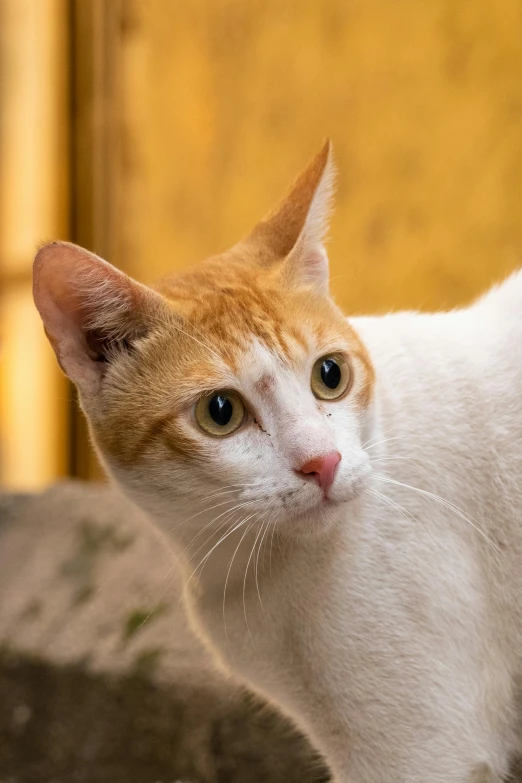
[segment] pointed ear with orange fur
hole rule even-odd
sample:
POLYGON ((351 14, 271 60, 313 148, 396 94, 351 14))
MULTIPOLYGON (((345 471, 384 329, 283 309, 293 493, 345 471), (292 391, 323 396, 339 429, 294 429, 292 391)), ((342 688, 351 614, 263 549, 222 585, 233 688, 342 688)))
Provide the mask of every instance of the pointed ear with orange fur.
POLYGON ((274 211, 264 220, 260 222, 243 242, 255 245, 258 256, 265 265, 285 259, 290 278, 299 284, 311 285, 326 293, 328 289, 328 259, 324 245, 325 236, 327 232, 333 194, 335 173, 333 164, 331 142, 327 140, 320 151, 298 177, 286 196, 274 211))
POLYGON ((34 301, 42 318, 45 330, 65 374, 76 384, 83 395, 91 396, 97 393, 110 362, 122 351, 132 350, 133 341, 145 335, 152 324, 152 314, 160 308, 163 301, 160 295, 138 283, 97 256, 75 245, 63 241, 44 245, 38 252, 34 262, 33 289, 34 301))

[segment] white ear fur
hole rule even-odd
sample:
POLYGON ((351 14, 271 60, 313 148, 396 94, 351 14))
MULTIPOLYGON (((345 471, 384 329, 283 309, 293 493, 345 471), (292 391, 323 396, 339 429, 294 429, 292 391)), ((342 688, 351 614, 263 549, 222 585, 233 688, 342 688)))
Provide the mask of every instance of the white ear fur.
POLYGON ((147 331, 147 315, 163 301, 160 295, 143 286, 97 256, 75 245, 64 242, 56 242, 44 246, 38 252, 34 260, 33 291, 34 299, 43 321, 45 330, 63 370, 84 395, 91 396, 98 392, 109 362, 121 347, 126 347, 147 331))
POLYGON ((332 209, 335 183, 335 170, 332 158, 331 144, 328 144, 327 156, 323 171, 313 196, 303 229, 294 247, 288 257, 287 263, 298 280, 307 285, 313 285, 324 293, 328 293, 329 264, 325 244, 329 226, 329 221, 332 209))
POLYGON ((311 284, 326 292, 328 276, 328 261, 324 245, 333 193, 335 171, 332 160, 331 142, 327 140, 321 149, 312 159, 297 178, 287 194, 274 210, 263 220, 257 224, 251 232, 237 247, 244 251, 253 251, 253 258, 266 267, 285 260, 289 280, 299 283, 311 284))

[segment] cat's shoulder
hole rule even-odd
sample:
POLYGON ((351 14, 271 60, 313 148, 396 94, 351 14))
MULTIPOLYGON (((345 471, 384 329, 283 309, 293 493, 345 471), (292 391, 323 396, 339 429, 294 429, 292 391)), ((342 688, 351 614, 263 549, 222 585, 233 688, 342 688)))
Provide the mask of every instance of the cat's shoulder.
POLYGON ((514 272, 504 280, 495 284, 466 307, 432 313, 426 313, 412 310, 395 312, 376 316, 359 316, 349 319, 351 323, 365 331, 374 328, 380 330, 384 328, 392 330, 409 330, 414 326, 421 329, 425 326, 439 328, 451 320, 453 329, 454 322, 461 317, 468 318, 476 312, 483 313, 484 309, 496 310, 498 315, 503 315, 507 317, 522 317, 522 269, 514 272))
POLYGON ((478 308, 489 308, 499 310, 504 310, 507 316, 517 315, 522 317, 522 269, 514 272, 508 277, 501 282, 494 285, 478 300, 476 304, 478 308))
POLYGON ((374 359, 396 360, 405 355, 414 356, 420 361, 441 356, 446 363, 452 357, 458 362, 464 358, 477 354, 493 354, 503 363, 508 354, 511 358, 522 351, 522 269, 491 288, 468 306, 444 312, 428 313, 405 311, 377 316, 368 316, 349 318, 350 323, 356 330, 374 359))

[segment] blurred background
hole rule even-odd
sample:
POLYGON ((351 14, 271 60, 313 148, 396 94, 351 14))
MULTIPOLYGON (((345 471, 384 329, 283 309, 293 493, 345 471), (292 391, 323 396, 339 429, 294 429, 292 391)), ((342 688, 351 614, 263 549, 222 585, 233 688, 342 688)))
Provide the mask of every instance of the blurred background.
POLYGON ((332 291, 348 314, 404 308, 450 308, 465 303, 522 264, 522 9, 520 0, 75 0, 0 0, 0 489, 0 517, 0 782, 12 783, 169 783, 177 779, 194 783, 325 783, 329 776, 305 741, 275 712, 223 676, 188 627, 180 602, 182 586, 171 554, 140 514, 110 489, 94 482, 63 482, 42 495, 28 494, 67 476, 92 480, 101 476, 72 387, 61 374, 31 298, 31 264, 38 243, 59 238, 81 243, 145 283, 229 247, 272 207, 326 136, 332 138, 340 176, 330 244, 332 291))
POLYGON ((100 475, 72 391, 61 376, 31 300, 31 263, 37 243, 59 237, 79 242, 145 282, 195 262, 232 244, 271 207, 327 134, 333 139, 339 172, 338 194, 330 245, 333 291, 348 313, 404 307, 428 309, 462 304, 520 264, 522 245, 522 4, 517 0, 294 0, 0 0, 0 279, 1 283, 0 360, 0 482, 7 487, 35 489, 65 475, 89 478, 100 475))

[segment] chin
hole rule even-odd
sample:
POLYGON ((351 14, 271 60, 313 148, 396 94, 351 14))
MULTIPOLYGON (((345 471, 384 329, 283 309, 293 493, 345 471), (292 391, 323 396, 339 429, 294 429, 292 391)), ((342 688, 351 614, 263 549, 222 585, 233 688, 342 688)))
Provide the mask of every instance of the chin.
POLYGON ((322 535, 339 525, 346 515, 350 500, 326 499, 321 498, 302 509, 295 509, 289 514, 284 516, 279 523, 279 528, 282 534, 291 537, 309 537, 322 535))
POLYGON ((347 504, 324 502, 323 500, 323 504, 300 514, 296 514, 291 518, 286 518, 280 522, 279 529, 282 535, 291 538, 312 538, 325 535, 330 531, 339 526, 346 513, 346 508, 347 504))
POLYGON ((314 492, 314 497, 305 502, 298 508, 294 507, 286 516, 283 512, 279 528, 283 534, 293 537, 299 536, 308 537, 323 535, 344 522, 349 512, 350 505, 362 495, 368 485, 369 472, 365 472, 349 483, 334 487, 326 499, 318 492, 314 492))

